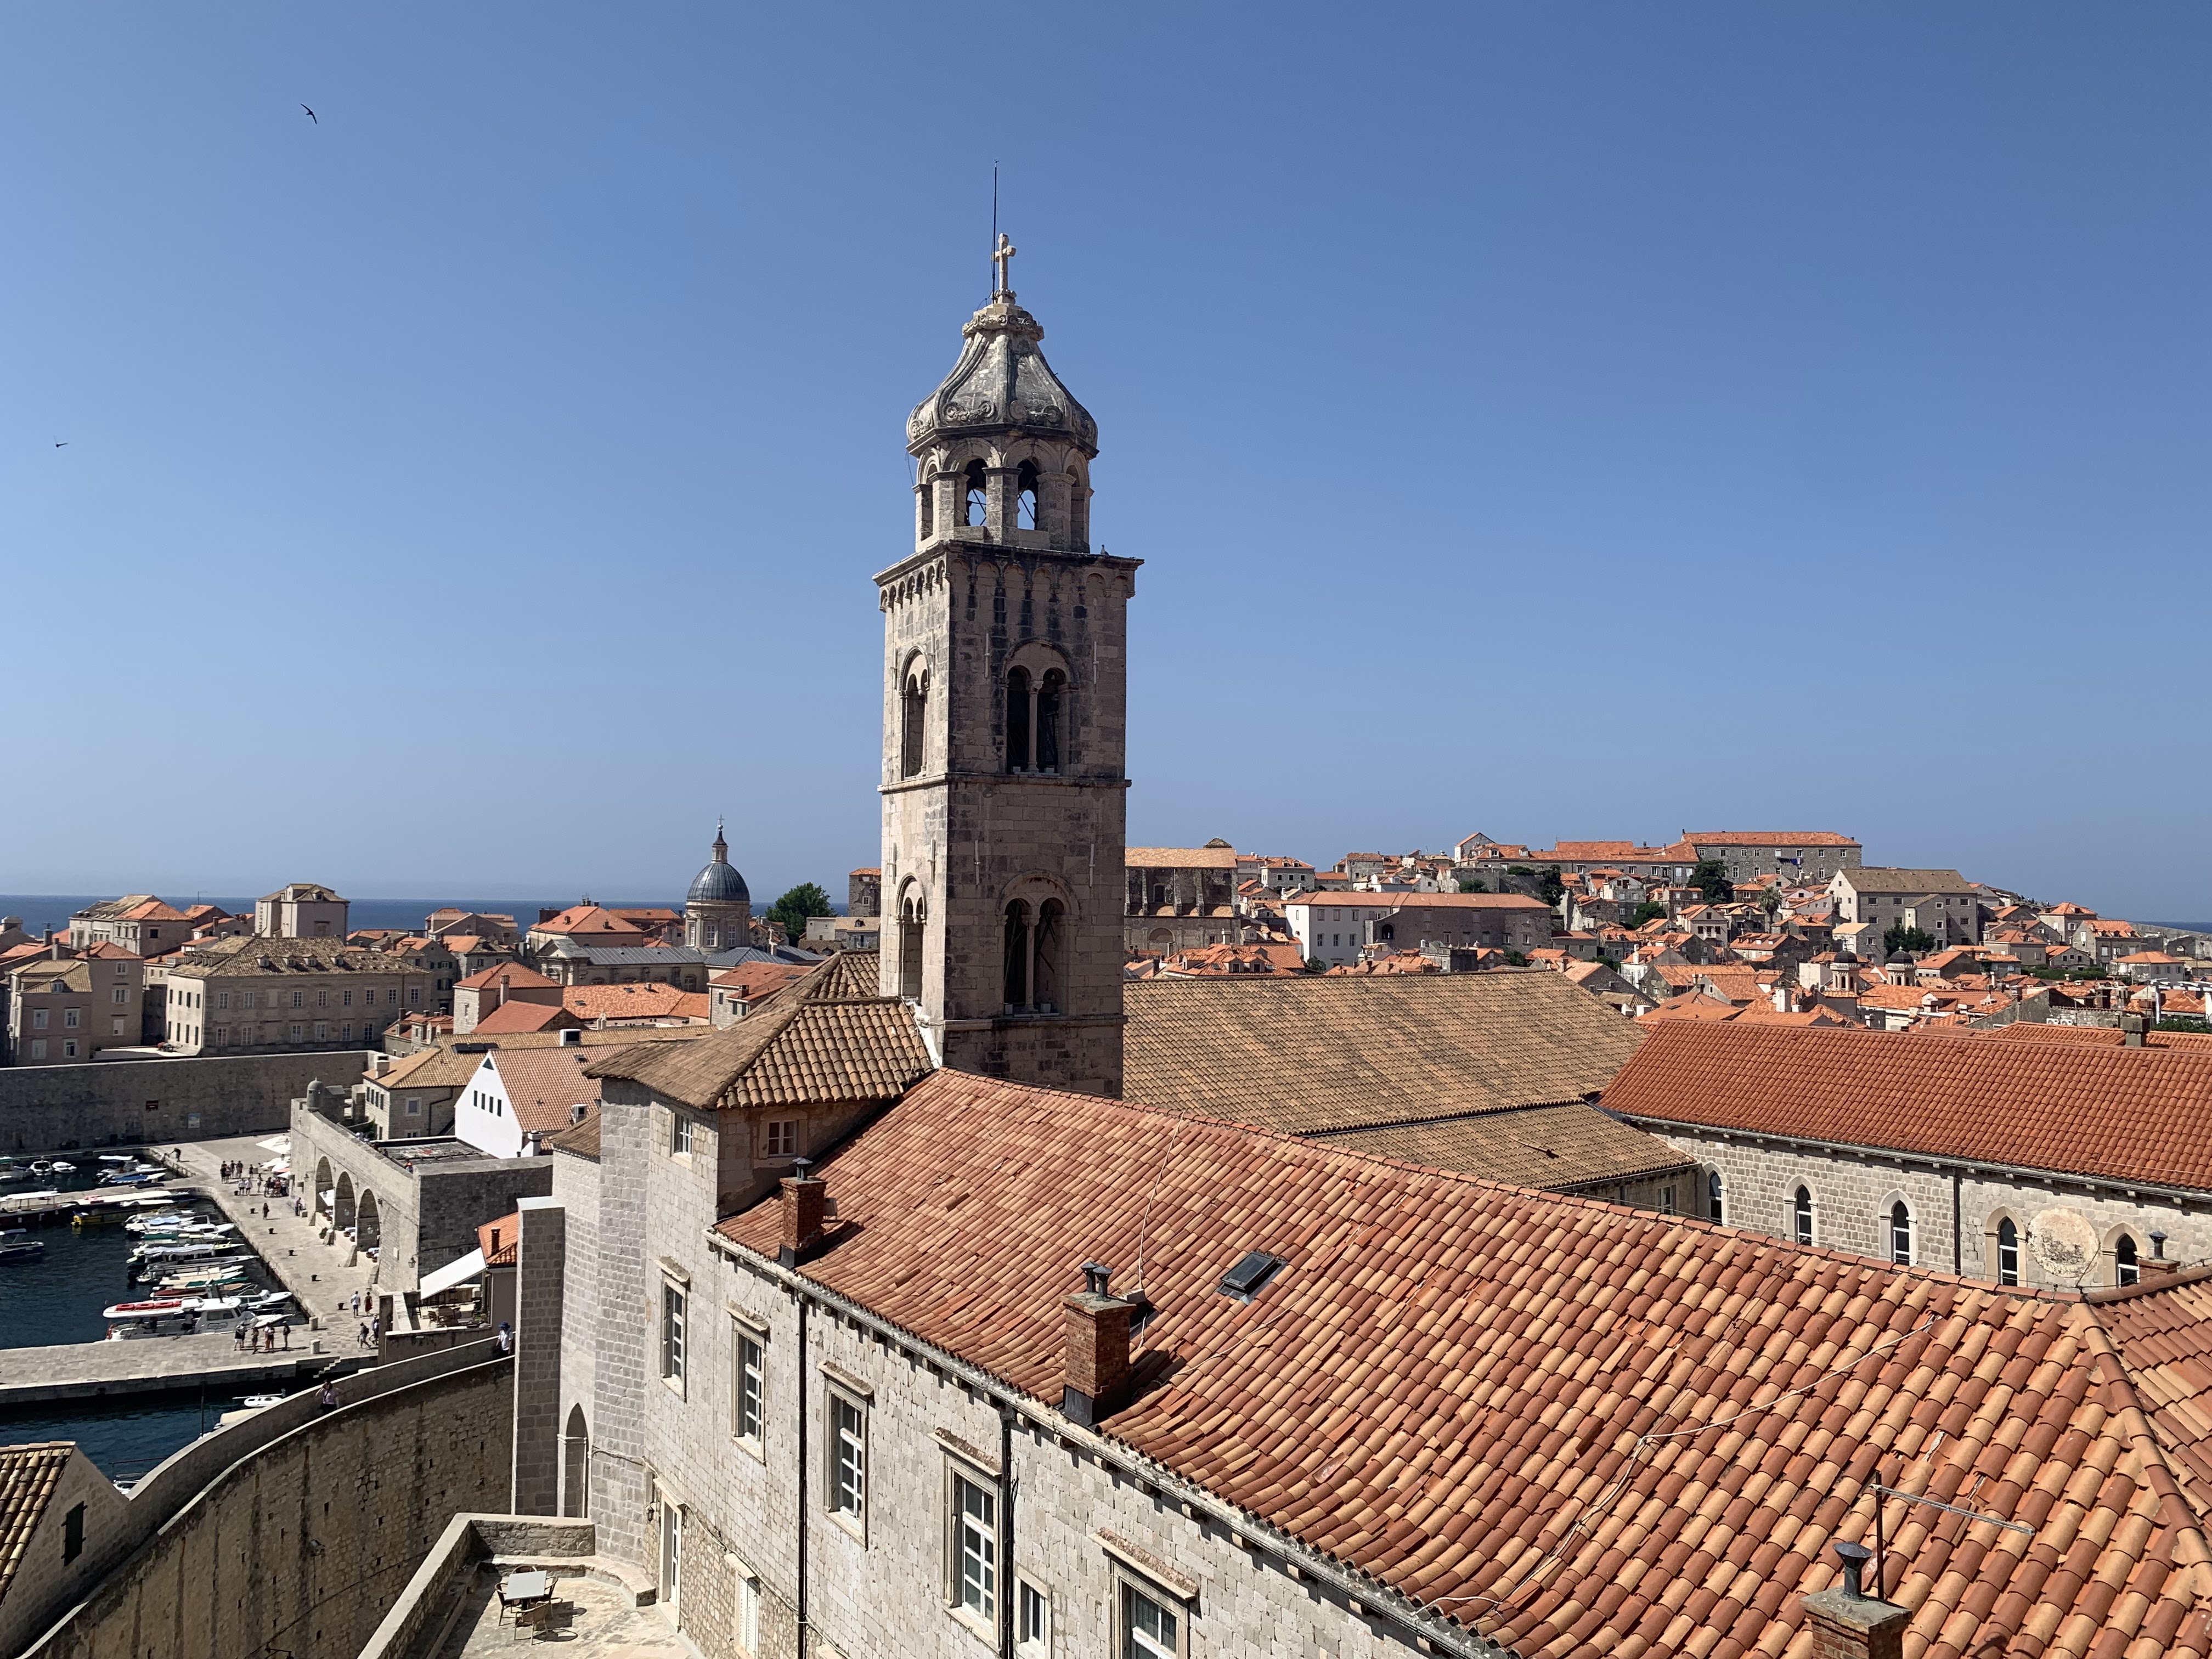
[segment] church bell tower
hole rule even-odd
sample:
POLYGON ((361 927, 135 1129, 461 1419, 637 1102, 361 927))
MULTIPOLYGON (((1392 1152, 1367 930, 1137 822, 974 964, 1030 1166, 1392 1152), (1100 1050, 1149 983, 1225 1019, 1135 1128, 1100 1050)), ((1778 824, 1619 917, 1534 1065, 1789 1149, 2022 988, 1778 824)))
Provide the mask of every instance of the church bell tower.
POLYGON ((1097 452, 1096 422, 1055 376, 1038 347, 1043 331, 1006 283, 1012 246, 1000 237, 992 299, 963 326, 963 349, 951 373, 908 419, 908 449, 917 463, 915 550, 877 577, 885 624, 883 803, 883 990, 915 1001, 950 1066, 1055 1088, 1118 1096, 1121 1082, 1127 611, 1139 562, 1091 550, 1089 468, 1097 452))

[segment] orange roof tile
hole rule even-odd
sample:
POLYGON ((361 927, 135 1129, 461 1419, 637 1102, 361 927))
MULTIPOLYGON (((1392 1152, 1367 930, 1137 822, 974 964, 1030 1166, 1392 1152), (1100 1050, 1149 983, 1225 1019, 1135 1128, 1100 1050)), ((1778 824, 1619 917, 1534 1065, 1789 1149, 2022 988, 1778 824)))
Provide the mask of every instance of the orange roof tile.
POLYGON ((705 993, 685 993, 672 985, 654 982, 566 987, 563 991, 562 1006, 585 1021, 663 1018, 707 1018, 711 1000, 705 993))

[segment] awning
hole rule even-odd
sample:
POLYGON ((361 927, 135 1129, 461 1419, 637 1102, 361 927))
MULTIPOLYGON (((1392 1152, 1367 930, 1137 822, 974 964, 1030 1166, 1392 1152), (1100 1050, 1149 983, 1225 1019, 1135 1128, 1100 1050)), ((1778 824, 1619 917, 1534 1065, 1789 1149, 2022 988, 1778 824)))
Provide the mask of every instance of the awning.
POLYGON ((486 1263, 482 1249, 477 1249, 424 1277, 418 1285, 418 1297, 427 1299, 456 1285, 481 1277, 486 1270, 486 1263))

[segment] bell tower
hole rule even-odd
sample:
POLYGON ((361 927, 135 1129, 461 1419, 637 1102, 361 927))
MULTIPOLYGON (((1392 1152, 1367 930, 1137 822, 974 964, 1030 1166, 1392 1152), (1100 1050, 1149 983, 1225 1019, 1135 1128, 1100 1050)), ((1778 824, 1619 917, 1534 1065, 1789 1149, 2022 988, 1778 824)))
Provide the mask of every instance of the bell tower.
POLYGON ((1139 561, 1094 553, 1090 544, 1090 465, 1097 453, 1096 422, 1055 376, 1038 347, 1043 331, 1006 283, 1012 245, 1000 237, 994 295, 965 325, 958 362, 908 422, 908 450, 916 460, 915 550, 877 577, 885 624, 883 803, 883 991, 917 1003, 947 1066, 1060 1089, 1117 1096, 1121 1084, 1127 610, 1139 561))

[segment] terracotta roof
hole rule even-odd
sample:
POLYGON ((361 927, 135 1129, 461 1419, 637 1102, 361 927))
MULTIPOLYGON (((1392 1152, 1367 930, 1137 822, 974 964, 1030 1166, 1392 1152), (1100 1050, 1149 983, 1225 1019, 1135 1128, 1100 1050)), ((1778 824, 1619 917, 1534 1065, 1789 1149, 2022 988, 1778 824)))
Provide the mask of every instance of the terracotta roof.
POLYGON ((1577 1103, 1510 1109, 1431 1121, 1337 1132, 1313 1138, 1326 1144, 1510 1184, 1559 1191, 1614 1183, 1691 1165, 1693 1160, 1658 1138, 1621 1123, 1590 1104, 1577 1103))
MULTIPOLYGON (((1601 1653, 1735 1659, 1812 1651, 1800 1595, 1836 1583, 1831 1540, 1872 1539, 1871 1476, 2035 1528, 2032 1541, 1891 1502, 1887 1592, 1913 1614, 1905 1650, 1923 1659, 2005 1654, 2140 1659, 2206 1652, 2207 1547, 2094 1309, 1684 1220, 1502 1186, 1291 1139, 942 1071, 831 1157, 822 1171, 843 1219, 805 1277, 1042 1402, 1056 1404, 1065 1374, 1062 1302, 1087 1259, 1115 1264, 1158 1311, 1139 1337, 1137 1395, 1097 1431, 1171 1474, 1524 1656, 1601 1653), (1218 1293, 1220 1274, 1255 1249, 1286 1264, 1248 1304, 1218 1293)), ((720 1224, 725 1237, 772 1260, 781 1219, 773 1200, 720 1224)))
POLYGON ((1232 848, 1128 847, 1125 848, 1125 867, 1150 869, 1185 868, 1234 869, 1238 857, 1232 848))
POLYGON ((1472 909, 1511 909, 1547 912, 1551 908, 1537 899, 1519 894, 1419 892, 1405 890, 1385 891, 1310 891, 1284 896, 1285 908, 1297 906, 1321 908, 1360 906, 1383 909, 1443 908, 1472 909))
POLYGON ((2199 1267, 2175 1276, 2163 1285, 2148 1276, 2139 1291, 2106 1292, 2098 1298, 2100 1323, 2110 1337, 2186 1495, 2200 1517, 2212 1506, 2212 1268, 2199 1267))
POLYGON ((684 991, 658 981, 606 985, 572 986, 563 988, 562 1006, 585 1021, 658 1018, 704 1018, 708 1017, 710 1000, 707 994, 684 991))
POLYGON ((1880 866, 1863 866, 1840 870, 1838 876, 1858 892, 1905 893, 1915 896, 1952 895, 1978 890, 1956 871, 1946 869, 1919 869, 1880 866))
POLYGON ((597 1103, 602 1097, 597 1071, 586 1064, 592 1057, 575 1046, 513 1050, 501 1049, 489 1055, 514 1111, 514 1121, 526 1133, 551 1133, 568 1128, 574 1121, 574 1106, 597 1103))
POLYGON ((1125 986, 1124 1097, 1166 1111, 1234 1120, 1297 1133, 1364 1127, 1489 1109, 1577 1100, 1605 1088, 1642 1039, 1634 1024, 1554 973, 1532 972, 1364 977, 1255 975, 1135 981, 1125 986))
POLYGON ((472 1037, 516 1033, 550 1031, 580 1024, 577 1015, 560 1005, 509 1000, 482 1017, 467 1036, 472 1037))
POLYGON ((1680 841, 1691 844, 1756 847, 1821 847, 1846 848, 1860 846, 1855 839, 1834 832, 1806 830, 1802 831, 1738 831, 1685 832, 1680 841))
POLYGON ((519 1261, 520 1213, 518 1210, 477 1228, 479 1247, 487 1267, 516 1266, 519 1261))
POLYGON ((592 905, 578 905, 567 908, 551 918, 532 925, 529 933, 604 941, 613 938, 643 939, 642 930, 607 908, 592 905))
POLYGON ((198 943, 170 959, 171 975, 181 978, 256 977, 272 974, 349 972, 418 974, 422 971, 401 955, 349 945, 341 940, 267 938, 248 935, 198 943))
POLYGON ((398 1060, 380 1076, 364 1072, 362 1079, 388 1091, 410 1088, 462 1087, 478 1067, 480 1055, 459 1053, 446 1046, 431 1046, 398 1060))
POLYGON ((933 1068, 910 1008, 896 998, 862 1001, 811 1001, 803 997, 780 997, 771 1006, 681 1048, 652 1048, 616 1053, 592 1066, 592 1076, 633 1080, 672 1100, 703 1109, 801 1103, 892 1100, 933 1068))
MULTIPOLYGON (((2079 1026, 2016 1021, 1978 1034, 1984 1036, 2014 1042, 2063 1043, 2118 1048, 2125 1046, 2124 1035, 2117 1027, 2079 1026)), ((2147 1030, 2144 1036, 2145 1046, 2153 1048, 2198 1048, 2212 1053, 2212 1034, 2147 1030)))
POLYGON ((1974 1036, 1782 1029, 1731 1022, 1723 1027, 1680 1022, 1654 1027, 1606 1095, 1606 1108, 1620 1115, 2199 1189, 2212 1189, 2212 1051, 2111 1048, 2070 1043, 1990 1041, 1974 1036))
POLYGON ((875 1001, 880 1000, 881 956, 878 951, 837 952, 805 974, 799 994, 807 1001, 875 1001))
POLYGON ((555 988, 558 982, 520 963, 507 962, 481 970, 457 981, 455 988, 483 988, 495 986, 508 989, 555 988))
POLYGON ((543 1144, 547 1148, 571 1153, 595 1162, 600 1161, 600 1138, 601 1112, 595 1107, 583 1120, 561 1133, 547 1136, 543 1144))
POLYGON ((53 1498, 74 1449, 72 1443, 38 1443, 0 1448, 0 1598, 4 1596, 21 1564, 31 1537, 53 1498))

